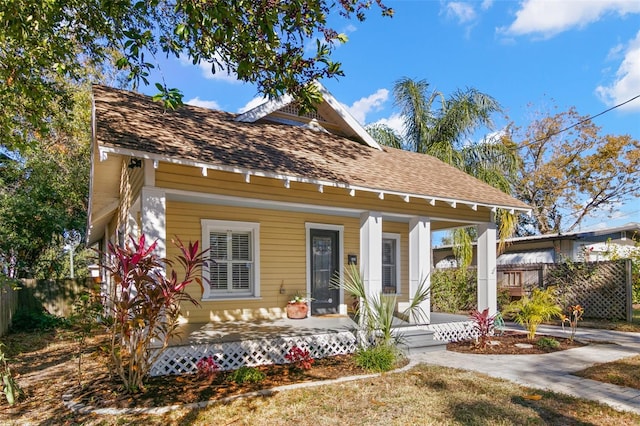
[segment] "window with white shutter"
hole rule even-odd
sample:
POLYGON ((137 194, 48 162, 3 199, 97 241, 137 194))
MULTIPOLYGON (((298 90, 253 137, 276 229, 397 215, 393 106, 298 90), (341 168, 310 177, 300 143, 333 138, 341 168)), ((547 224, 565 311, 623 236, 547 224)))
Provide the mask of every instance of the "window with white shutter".
POLYGON ((203 299, 259 297, 259 224, 243 222, 207 220, 202 220, 202 226, 204 249, 209 248, 208 257, 209 263, 204 269, 204 279, 209 282, 205 287, 203 299))
POLYGON ((382 287, 383 293, 390 294, 396 294, 400 293, 399 284, 400 278, 400 235, 396 234, 384 233, 382 243, 382 287))

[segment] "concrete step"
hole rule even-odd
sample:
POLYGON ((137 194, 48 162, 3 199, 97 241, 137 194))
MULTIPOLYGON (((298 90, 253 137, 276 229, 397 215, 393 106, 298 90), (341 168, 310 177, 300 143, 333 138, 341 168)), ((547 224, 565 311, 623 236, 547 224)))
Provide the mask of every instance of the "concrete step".
POLYGON ((447 341, 436 340, 433 338, 434 332, 430 330, 408 329, 406 330, 397 330, 396 333, 399 339, 399 348, 409 355, 413 354, 447 350, 446 349, 447 341))

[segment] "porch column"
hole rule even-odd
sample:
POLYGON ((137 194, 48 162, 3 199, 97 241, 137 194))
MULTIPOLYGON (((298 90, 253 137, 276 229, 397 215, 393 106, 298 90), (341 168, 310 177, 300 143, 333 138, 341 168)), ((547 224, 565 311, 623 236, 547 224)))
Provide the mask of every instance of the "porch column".
POLYGON ((380 212, 363 212, 360 218, 360 270, 367 295, 375 297, 379 297, 382 292, 382 216, 380 212))
POLYGON ((148 187, 143 187, 141 193, 141 222, 142 232, 145 236, 147 246, 157 240, 158 244, 156 250, 156 254, 163 258, 167 258, 166 243, 166 196, 164 191, 156 188, 148 187))
POLYGON ((480 312, 489 307, 489 313, 494 315, 497 311, 497 284, 496 251, 496 225, 492 217, 492 221, 477 226, 478 233, 477 250, 477 287, 478 304, 477 308, 480 312))
MULTIPOLYGON (((411 303, 414 296, 422 284, 427 287, 430 287, 431 256, 431 238, 430 219, 425 217, 413 217, 409 223, 409 297, 411 303)), ((411 323, 430 323, 430 298, 420 303, 420 310, 409 317, 411 323)))

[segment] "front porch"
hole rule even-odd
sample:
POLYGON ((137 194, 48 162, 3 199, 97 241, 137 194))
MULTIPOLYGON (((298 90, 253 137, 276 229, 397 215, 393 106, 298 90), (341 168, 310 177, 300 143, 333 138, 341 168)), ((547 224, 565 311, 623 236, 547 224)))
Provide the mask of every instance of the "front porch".
MULTIPOLYGON (((192 373, 196 371, 196 362, 205 357, 212 356, 221 370, 233 370, 245 365, 250 366, 286 363, 285 356, 291 347, 296 346, 308 349, 313 358, 320 358, 356 352, 358 345, 355 332, 356 324, 349 316, 312 316, 307 318, 298 320, 291 319, 261 320, 250 322, 188 323, 181 325, 178 330, 178 336, 172 339, 168 348, 154 364, 151 370, 151 376, 192 373)), ((439 313, 431 313, 431 323, 427 325, 411 325, 398 320, 397 332, 404 334, 426 333, 431 334, 433 339, 443 343, 469 338, 474 334, 468 316, 439 313)))

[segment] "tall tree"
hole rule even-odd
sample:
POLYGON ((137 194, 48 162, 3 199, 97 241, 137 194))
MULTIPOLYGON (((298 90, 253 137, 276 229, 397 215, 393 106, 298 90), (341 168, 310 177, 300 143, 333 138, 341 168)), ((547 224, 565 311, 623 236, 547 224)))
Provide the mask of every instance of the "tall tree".
POLYGON ((555 233, 572 231, 591 215, 604 211, 612 212, 619 204, 632 198, 640 196, 640 142, 627 135, 602 135, 599 127, 571 107, 568 111, 536 118, 524 129, 511 124, 505 138, 509 144, 517 140, 522 164, 515 189, 516 196, 531 206, 533 210, 531 219, 523 223, 522 233, 555 233))
POLYGON ((11 277, 40 276, 52 277, 62 267, 61 254, 63 249, 65 232, 76 230, 82 233, 86 225, 86 215, 89 177, 90 105, 90 91, 88 85, 74 93, 76 107, 72 112, 74 120, 67 120, 55 115, 52 124, 52 131, 46 135, 34 135, 38 142, 31 147, 23 150, 20 155, 14 152, 0 157, 0 273, 11 277))
MULTIPOLYGON (((195 63, 209 62, 214 72, 235 72, 239 80, 256 83, 260 92, 272 97, 287 92, 296 95, 305 107, 320 99, 320 93, 307 83, 316 79, 343 75, 340 63, 330 60, 337 43, 346 42, 346 36, 327 26, 327 18, 334 9, 347 18, 354 16, 361 22, 373 2, 356 0, 222 0, 211 1, 189 0, 125 0, 121 1, 65 0, 34 1, 30 0, 0 0, 0 104, 4 107, 0 119, 0 144, 13 148, 21 146, 50 129, 49 111, 68 108, 73 99, 58 81, 78 81, 84 78, 83 70, 87 62, 101 63, 115 52, 119 55, 116 64, 134 84, 148 84, 149 73, 157 64, 156 55, 185 56, 195 63), (307 48, 315 41, 315 50, 307 48)), ((158 96, 169 107, 174 107, 182 101, 180 92, 157 82, 158 96)), ((375 0, 383 15, 391 16, 394 11, 375 0)))
MULTIPOLYGON (((448 97, 436 90, 430 90, 429 85, 425 80, 417 81, 406 77, 395 82, 393 91, 396 105, 400 108, 404 124, 403 135, 399 135, 386 126, 370 126, 372 136, 380 143, 384 145, 431 155, 478 178, 483 181, 507 193, 511 193, 518 163, 517 152, 511 141, 501 138, 486 139, 479 142, 473 142, 468 139, 481 127, 491 129, 493 125, 491 116, 501 110, 499 103, 492 97, 473 88, 458 90, 448 97)), ((502 240, 511 235, 515 227, 516 219, 506 211, 500 211, 498 219, 502 240)), ((467 232, 456 232, 453 237, 462 249, 469 247, 472 235, 467 232)), ((468 260, 470 256, 461 256, 468 260)))

